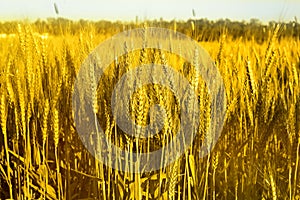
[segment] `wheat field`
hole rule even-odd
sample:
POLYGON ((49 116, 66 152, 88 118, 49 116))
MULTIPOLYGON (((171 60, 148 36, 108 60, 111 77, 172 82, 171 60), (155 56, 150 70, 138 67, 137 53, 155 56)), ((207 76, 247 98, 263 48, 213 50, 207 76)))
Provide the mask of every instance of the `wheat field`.
MULTIPOLYGON (((98 88, 94 108, 98 121, 108 138, 120 147, 131 152, 141 151, 148 152, 167 144, 174 135, 179 126, 178 103, 172 92, 168 89, 155 84, 142 87, 133 94, 130 106, 130 114, 135 123, 145 127, 149 121, 148 110, 153 103, 162 105, 166 111, 163 130, 151 138, 139 139, 129 136, 120 129, 115 122, 110 109, 111 92, 114 86, 123 74, 133 67, 146 62, 150 62, 170 65, 184 75, 195 89, 200 107, 199 126, 192 146, 174 162, 158 170, 150 172, 132 173, 110 168, 95 158, 84 146, 77 133, 72 111, 72 95, 75 80, 81 65, 93 49, 101 42, 122 31, 122 28, 113 26, 97 29, 97 25, 92 23, 79 28, 62 24, 56 25, 45 23, 53 33, 45 33, 42 27, 26 22, 12 23, 10 34, 1 34, 0 43, 0 199, 137 199, 179 199, 227 199, 300 199, 300 180, 299 165, 300 143, 300 89, 299 85, 300 63, 300 37, 285 36, 286 27, 281 24, 266 26, 260 42, 250 33, 234 38, 229 27, 225 27, 212 39, 202 40, 204 31, 198 30, 194 23, 182 29, 178 23, 166 28, 183 30, 195 39, 210 55, 221 74, 225 85, 226 97, 226 118, 221 135, 212 151, 206 157, 200 158, 198 150, 205 138, 211 119, 211 108, 209 92, 205 83, 195 71, 195 66, 168 52, 151 49, 143 49, 128 53, 111 64, 99 83, 93 83, 92 79, 85 80, 92 86, 98 88)), ((130 29, 128 25, 123 25, 123 29, 130 29)), ((107 154, 113 157, 108 149, 107 154)), ((92 71, 87 77, 92 77, 92 71)), ((146 26, 140 23, 139 27, 146 26)))

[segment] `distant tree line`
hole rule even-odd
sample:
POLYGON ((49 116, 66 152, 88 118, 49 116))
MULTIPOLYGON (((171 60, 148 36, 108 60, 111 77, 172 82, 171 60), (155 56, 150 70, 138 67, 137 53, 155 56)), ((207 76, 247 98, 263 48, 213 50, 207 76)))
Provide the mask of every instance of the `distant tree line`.
MULTIPOLYGON (((137 21, 133 22, 120 22, 122 21, 112 22, 103 20, 99 21, 92 21, 84 20, 74 21, 63 18, 50 18, 46 20, 38 20, 30 24, 34 27, 35 31, 42 33, 48 33, 53 35, 68 34, 77 34, 83 30, 92 30, 96 33, 107 34, 112 34, 138 27, 148 26, 175 29, 178 31, 188 35, 199 41, 211 41, 219 39, 220 35, 225 34, 233 39, 254 40, 259 43, 269 38, 269 36, 278 22, 272 21, 267 24, 263 24, 257 19, 251 19, 250 22, 241 21, 232 21, 228 19, 221 19, 216 21, 212 21, 207 19, 198 19, 183 21, 166 21, 162 19, 158 20, 151 20, 140 22, 137 21)), ((280 22, 281 26, 281 30, 279 35, 279 39, 283 37, 289 37, 295 39, 300 39, 300 25, 295 17, 295 20, 290 22, 280 22)), ((21 21, 14 21, 10 22, 0 22, 0 33, 8 34, 17 33, 17 25, 21 21)))

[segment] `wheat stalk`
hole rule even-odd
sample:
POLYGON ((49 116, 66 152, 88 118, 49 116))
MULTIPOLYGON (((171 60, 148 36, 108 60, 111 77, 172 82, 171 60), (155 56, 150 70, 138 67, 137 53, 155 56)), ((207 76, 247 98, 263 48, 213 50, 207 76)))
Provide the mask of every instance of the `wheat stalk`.
POLYGON ((7 115, 6 100, 5 94, 1 93, 3 94, 0 97, 0 123, 2 131, 4 138, 4 144, 6 160, 7 171, 6 172, 6 180, 9 187, 9 191, 10 199, 13 199, 12 187, 11 178, 11 173, 12 171, 10 165, 11 165, 10 160, 9 152, 8 139, 7 126, 6 128, 7 122, 6 124, 7 119, 7 115))

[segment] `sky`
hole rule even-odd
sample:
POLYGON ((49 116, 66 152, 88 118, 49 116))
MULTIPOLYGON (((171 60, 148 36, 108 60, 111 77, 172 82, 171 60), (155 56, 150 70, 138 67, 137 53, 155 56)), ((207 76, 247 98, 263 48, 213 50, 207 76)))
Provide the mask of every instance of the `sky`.
POLYGON ((158 19, 162 18, 168 20, 184 20, 194 18, 191 10, 195 10, 196 18, 206 18, 210 20, 214 20, 227 18, 231 20, 236 20, 240 21, 244 20, 248 21, 252 18, 256 18, 263 22, 267 22, 272 20, 279 21, 291 21, 295 19, 295 15, 300 20, 300 0, 211 0, 25 0, 0 0, 0 21, 19 19, 27 19, 32 20, 41 19, 45 19, 49 17, 62 17, 76 20, 81 19, 100 20, 102 19, 115 21, 117 20, 134 21, 137 15, 140 20, 149 19, 158 19), (54 2, 57 6, 59 11, 58 15, 55 13, 54 2))

